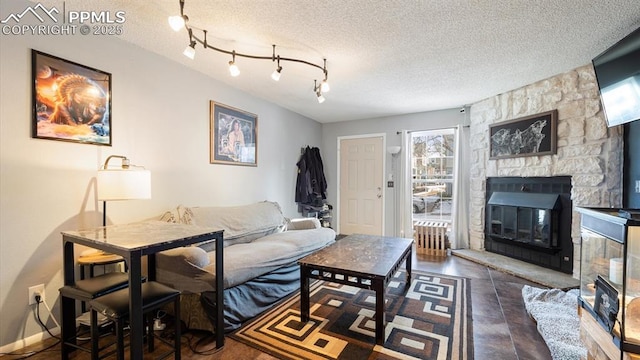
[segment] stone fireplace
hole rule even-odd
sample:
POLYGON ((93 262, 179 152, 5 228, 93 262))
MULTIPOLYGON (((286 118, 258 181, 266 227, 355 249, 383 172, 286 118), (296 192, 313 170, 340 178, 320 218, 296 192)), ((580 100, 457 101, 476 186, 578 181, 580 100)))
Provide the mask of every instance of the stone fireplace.
POLYGON ((607 128, 602 111, 593 67, 589 64, 565 73, 484 100, 472 105, 469 112, 470 128, 469 158, 470 162, 470 188, 469 227, 470 249, 486 251, 494 245, 486 235, 487 205, 491 195, 488 186, 491 178, 568 177, 570 183, 568 189, 559 192, 564 200, 562 211, 564 216, 570 216, 570 236, 573 250, 570 256, 563 253, 562 257, 569 256, 574 278, 578 278, 580 253, 580 214, 574 210, 576 206, 587 207, 622 207, 622 127, 607 128), (540 113, 554 109, 558 110, 557 137, 557 153, 552 155, 532 156, 489 160, 489 125, 540 113))

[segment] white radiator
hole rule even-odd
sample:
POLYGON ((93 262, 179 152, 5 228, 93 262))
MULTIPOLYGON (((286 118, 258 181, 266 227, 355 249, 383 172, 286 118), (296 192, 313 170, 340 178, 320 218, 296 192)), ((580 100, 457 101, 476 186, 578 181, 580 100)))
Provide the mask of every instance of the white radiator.
POLYGON ((416 243, 417 253, 427 254, 441 256, 446 256, 448 244, 447 232, 448 224, 447 222, 430 221, 418 221, 414 223, 414 238, 416 243))

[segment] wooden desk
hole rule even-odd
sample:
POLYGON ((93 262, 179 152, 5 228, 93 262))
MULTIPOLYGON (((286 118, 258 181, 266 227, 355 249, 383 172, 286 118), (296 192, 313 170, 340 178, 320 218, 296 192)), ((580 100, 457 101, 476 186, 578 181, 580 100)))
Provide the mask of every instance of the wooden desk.
MULTIPOLYGON (((147 255, 148 269, 147 278, 154 281, 156 267, 155 254, 158 252, 214 239, 216 240, 216 289, 223 289, 223 231, 192 225, 176 224, 158 221, 153 221, 122 225, 117 225, 85 230, 62 232, 64 285, 73 285, 75 281, 75 272, 74 243, 102 250, 109 253, 122 256, 129 267, 129 287, 130 301, 129 305, 130 327, 130 347, 131 359, 143 359, 143 336, 144 330, 141 293, 142 257, 147 255)), ((75 299, 61 297, 62 339, 74 339, 76 330, 75 321, 75 299)), ((216 291, 216 307, 216 329, 223 329, 223 291, 216 291)), ((216 331, 216 347, 221 348, 224 344, 224 331, 216 331)), ((62 347, 62 360, 68 359, 69 355, 68 347, 62 347)))
POLYGON ((358 234, 348 236, 337 241, 333 244, 299 260, 301 276, 301 322, 308 322, 310 318, 310 298, 309 279, 313 278, 375 291, 376 296, 375 325, 375 337, 376 343, 382 345, 384 341, 385 317, 385 303, 384 299, 386 287, 400 267, 405 261, 406 271, 406 289, 410 286, 411 281, 412 239, 398 238, 358 234))

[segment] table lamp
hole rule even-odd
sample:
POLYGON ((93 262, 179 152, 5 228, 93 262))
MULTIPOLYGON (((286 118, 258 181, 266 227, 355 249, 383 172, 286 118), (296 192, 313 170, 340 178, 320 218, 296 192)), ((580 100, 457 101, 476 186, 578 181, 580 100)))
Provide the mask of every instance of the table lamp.
POLYGON ((118 155, 112 155, 106 158, 103 168, 98 171, 97 180, 97 194, 98 200, 103 201, 103 226, 106 226, 106 205, 107 201, 139 199, 151 199, 151 180, 150 171, 146 170, 141 166, 131 165, 130 161, 127 157, 118 155), (118 158, 123 161, 119 167, 109 167, 109 161, 113 158, 118 158))

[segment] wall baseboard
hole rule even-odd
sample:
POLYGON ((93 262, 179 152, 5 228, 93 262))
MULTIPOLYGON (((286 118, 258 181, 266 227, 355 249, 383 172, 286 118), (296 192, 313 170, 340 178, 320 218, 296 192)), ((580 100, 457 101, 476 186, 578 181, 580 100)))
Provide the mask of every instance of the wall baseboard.
MULTIPOLYGON (((49 338, 52 337, 45 331, 28 337, 0 347, 0 353, 8 353, 16 351, 22 349, 27 346, 29 346, 49 338)), ((55 327, 50 330, 53 335, 59 335, 61 331, 59 327, 55 327)))

